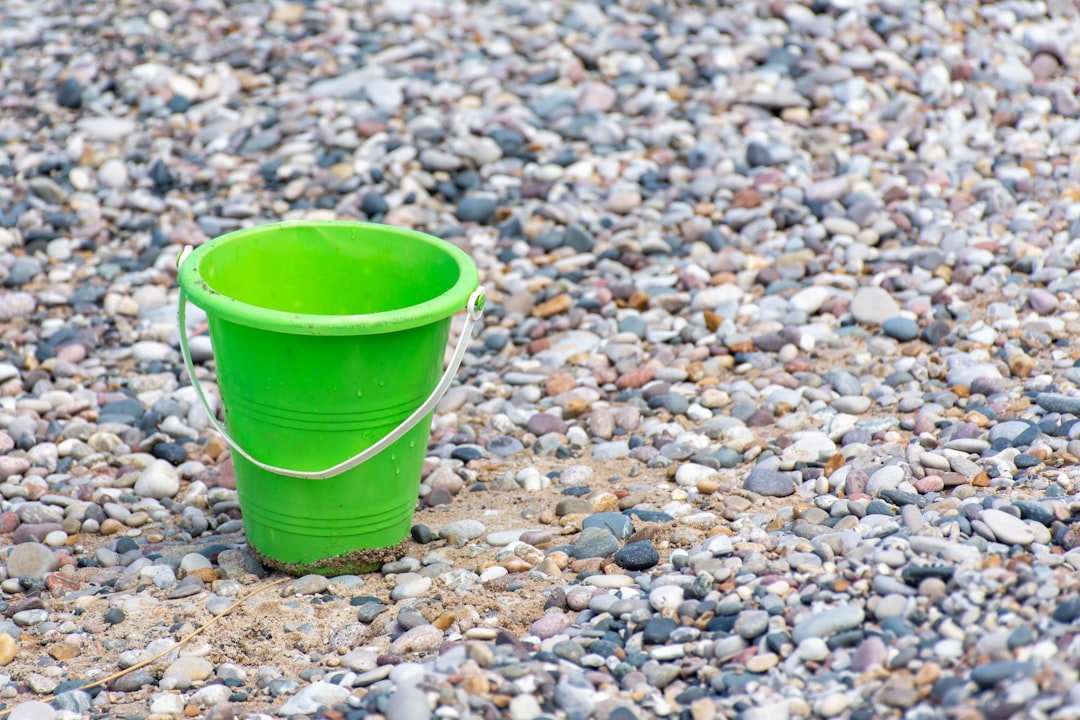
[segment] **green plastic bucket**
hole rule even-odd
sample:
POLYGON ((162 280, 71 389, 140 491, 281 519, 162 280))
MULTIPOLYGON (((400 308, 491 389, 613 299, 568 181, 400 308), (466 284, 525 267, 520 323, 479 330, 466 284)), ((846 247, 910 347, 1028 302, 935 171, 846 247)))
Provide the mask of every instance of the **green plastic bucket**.
POLYGON ((433 236, 388 226, 347 222, 282 222, 229 233, 179 257, 181 346, 190 377, 204 405, 207 399, 196 379, 187 344, 185 312, 187 299, 206 311, 226 425, 222 428, 207 407, 212 423, 232 446, 239 500, 249 546, 265 564, 287 572, 337 574, 371 570, 387 558, 410 531, 433 409, 453 379, 483 302, 476 267, 463 251, 433 236), (468 309, 467 324, 446 373, 442 369, 452 314, 468 309))

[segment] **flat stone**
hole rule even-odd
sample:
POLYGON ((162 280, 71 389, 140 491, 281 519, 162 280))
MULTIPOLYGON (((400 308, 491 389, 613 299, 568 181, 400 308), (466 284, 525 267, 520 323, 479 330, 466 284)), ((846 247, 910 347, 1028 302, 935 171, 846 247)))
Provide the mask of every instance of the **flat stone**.
POLYGON ((630 537, 634 530, 632 522, 630 518, 622 513, 610 512, 594 513, 586 518, 582 524, 583 529, 592 528, 603 528, 607 530, 619 540, 625 540, 630 537))
POLYGON ((865 613, 861 608, 854 606, 842 606, 817 612, 796 622, 791 635, 797 644, 810 637, 826 638, 843 631, 859 627, 865 618, 865 613))
POLYGON ((851 312, 857 321, 864 324, 879 326, 889 319, 898 316, 900 308, 889 292, 879 286, 864 286, 857 290, 851 302, 851 312))
POLYGON ((627 570, 636 571, 648 569, 658 564, 660 559, 658 551, 652 541, 645 540, 640 542, 629 543, 618 550, 613 555, 613 559, 618 566, 627 570))
POLYGON ((611 556, 620 546, 618 539, 605 527, 590 527, 583 530, 578 540, 570 550, 570 556, 577 559, 594 558, 601 558, 611 556))
POLYGON ((1048 392, 1043 392, 1036 395, 1036 403, 1045 410, 1050 412, 1065 413, 1075 415, 1080 415, 1080 397, 1048 392))
POLYGON ((743 484, 744 489, 764 496, 783 497, 791 495, 795 492, 796 482, 791 474, 783 472, 761 468, 755 468, 747 477, 743 484))
POLYGON ((570 619, 565 613, 557 612, 550 612, 533 622, 530 627, 530 634, 531 634, 543 640, 554 636, 564 631, 570 624, 570 619))
POLYGON ((346 700, 350 693, 350 689, 327 682, 317 681, 305 687, 281 706, 278 713, 285 716, 298 715, 312 715, 321 707, 331 707, 346 700))
POLYGON ((7 562, 7 572, 9 577, 16 577, 27 576, 37 579, 42 579, 49 573, 59 569, 59 561, 55 553, 48 547, 42 544, 31 542, 14 545, 8 555, 7 562))
POLYGON ((1035 539, 1035 532, 1023 520, 1012 515, 996 509, 987 509, 982 512, 981 518, 994 534, 998 541, 1012 545, 1030 545, 1035 539))
POLYGON ((443 632, 431 624, 424 624, 412 628, 401 635, 390 645, 389 652, 393 655, 403 655, 411 653, 421 654, 435 650, 441 645, 443 638, 443 632))
POLYGON ((439 537, 444 539, 457 538, 465 540, 471 540, 476 539, 482 536, 486 533, 486 528, 484 524, 477 520, 469 519, 465 519, 446 524, 439 529, 439 537))

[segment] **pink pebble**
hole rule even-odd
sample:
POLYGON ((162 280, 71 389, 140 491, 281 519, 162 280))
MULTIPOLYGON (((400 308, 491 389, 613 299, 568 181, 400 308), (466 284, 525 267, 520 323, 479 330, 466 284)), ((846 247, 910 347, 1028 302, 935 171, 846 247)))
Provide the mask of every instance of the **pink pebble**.
POLYGON ((917 491, 923 494, 935 492, 940 492, 944 487, 944 482, 943 478, 937 475, 928 475, 915 482, 914 485, 917 491))

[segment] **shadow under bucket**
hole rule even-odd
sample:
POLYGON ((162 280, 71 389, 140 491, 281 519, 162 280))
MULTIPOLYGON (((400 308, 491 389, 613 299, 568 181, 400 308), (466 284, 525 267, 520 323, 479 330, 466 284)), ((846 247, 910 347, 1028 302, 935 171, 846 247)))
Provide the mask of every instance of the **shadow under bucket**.
POLYGON ((437 237, 389 226, 348 222, 285 222, 254 227, 217 238, 180 257, 180 330, 185 361, 201 400, 206 400, 194 374, 186 339, 185 306, 187 298, 206 312, 215 358, 226 429, 209 417, 233 448, 238 494, 249 546, 266 565, 292 573, 346 574, 375 569, 410 531, 433 409, 453 379, 483 302, 475 265, 464 252, 437 237), (442 367, 452 314, 468 309, 467 324, 446 374, 442 367))

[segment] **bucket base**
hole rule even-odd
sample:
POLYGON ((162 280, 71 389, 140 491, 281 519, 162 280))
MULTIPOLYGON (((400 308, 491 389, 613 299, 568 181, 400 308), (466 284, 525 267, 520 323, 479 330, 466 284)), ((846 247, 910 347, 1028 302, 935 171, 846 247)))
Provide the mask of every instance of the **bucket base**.
POLYGON ((386 547, 354 550, 344 554, 307 563, 297 562, 286 562, 275 559, 260 552, 253 546, 249 544, 248 549, 251 555, 265 567, 295 576, 315 574, 331 577, 343 575, 354 575, 375 572, 379 570, 384 563, 400 559, 405 553, 406 540, 402 540, 394 545, 386 547))

